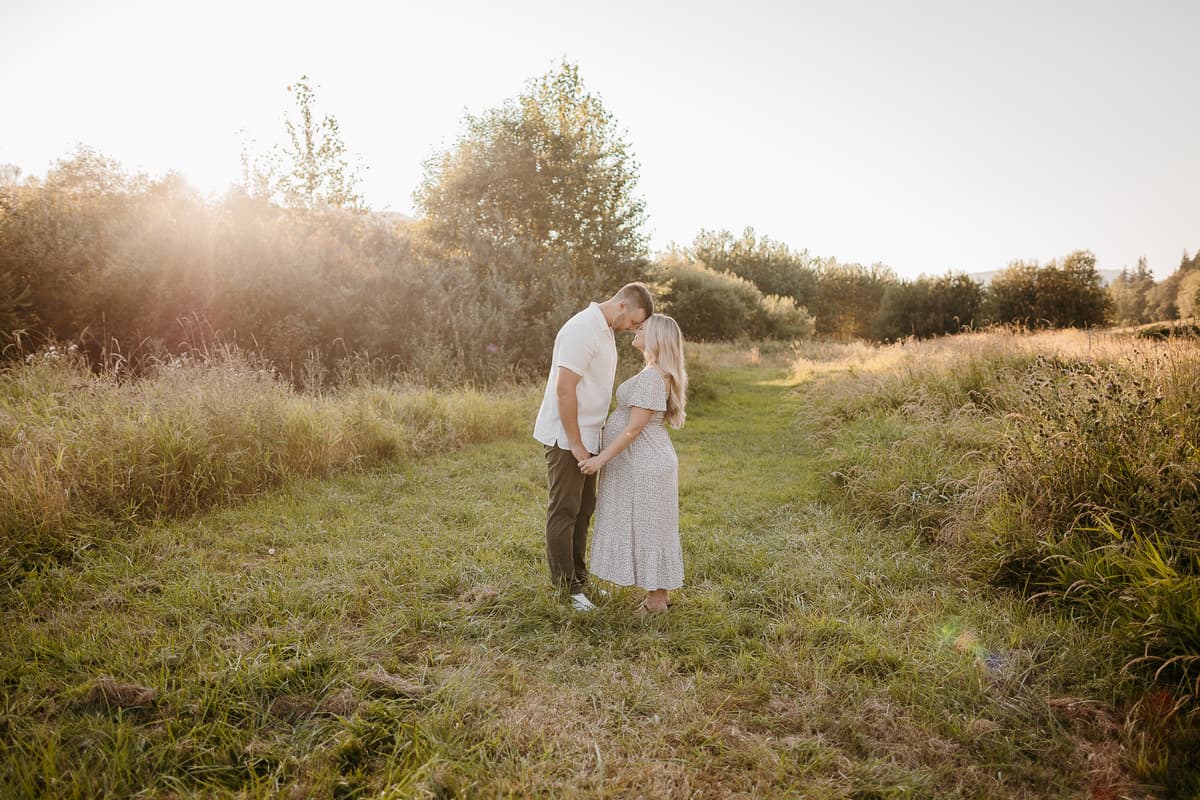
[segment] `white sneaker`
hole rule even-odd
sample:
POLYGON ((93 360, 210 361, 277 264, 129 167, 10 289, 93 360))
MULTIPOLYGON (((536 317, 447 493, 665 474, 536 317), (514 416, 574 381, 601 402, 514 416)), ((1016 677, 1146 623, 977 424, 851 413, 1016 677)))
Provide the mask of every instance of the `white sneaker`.
POLYGON ((571 595, 571 602, 572 606, 575 611, 585 612, 593 610, 597 607, 591 602, 587 596, 581 593, 571 595))

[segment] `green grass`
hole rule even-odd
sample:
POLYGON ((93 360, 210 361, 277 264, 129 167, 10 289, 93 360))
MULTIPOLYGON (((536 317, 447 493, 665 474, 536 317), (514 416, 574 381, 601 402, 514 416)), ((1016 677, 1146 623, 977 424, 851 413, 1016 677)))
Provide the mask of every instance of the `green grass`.
POLYGON ((401 461, 513 434, 538 398, 531 388, 483 392, 467 389, 439 392, 407 386, 348 385, 337 391, 318 394, 296 392, 272 371, 227 350, 210 359, 184 359, 158 365, 148 376, 134 381, 111 368, 96 374, 70 352, 52 348, 35 355, 27 363, 0 369, 0 582, 10 581, 47 559, 70 559, 75 552, 114 539, 143 522, 182 517, 259 494, 294 478, 319 477, 401 461))
POLYGON ((1112 675, 1125 764, 1140 780, 1182 797, 1200 790, 1200 776, 1190 755, 1200 741, 1200 579, 1195 520, 1200 513, 1197 501, 1196 416, 1189 411, 1200 379, 1200 352, 1192 342, 1151 343, 1105 333, 1064 332, 1030 335, 993 332, 929 342, 872 348, 856 346, 810 348, 797 354, 792 373, 804 377, 802 423, 820 433, 831 469, 819 496, 854 518, 901 533, 906 530, 941 545, 948 565, 983 582, 1010 587, 1051 613, 1068 614, 1092 626, 1095 636, 1114 654, 1115 664, 1096 673, 1112 675))
POLYGON ((0 642, 0 796, 430 797, 474 796, 783 797, 1102 797, 1135 790, 1122 759, 1114 656, 1094 628, 1034 610, 1016 595, 991 588, 942 545, 910 525, 878 524, 828 498, 829 433, 805 422, 806 395, 793 390, 778 352, 758 363, 715 349, 705 354, 704 393, 675 439, 681 463, 681 521, 687 580, 667 618, 638 619, 636 592, 618 589, 591 615, 573 615, 549 588, 543 548, 544 463, 525 427, 500 440, 324 480, 294 479, 237 507, 150 524, 64 564, 44 564, 5 594, 0 642))

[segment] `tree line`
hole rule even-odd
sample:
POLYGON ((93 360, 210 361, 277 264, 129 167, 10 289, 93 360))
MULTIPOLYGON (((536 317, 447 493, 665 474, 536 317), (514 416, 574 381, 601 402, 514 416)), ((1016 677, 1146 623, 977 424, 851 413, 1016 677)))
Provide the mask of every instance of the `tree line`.
POLYGON ((1047 264, 1015 262, 985 285, 962 274, 901 280, 884 265, 862 266, 814 256, 753 232, 701 231, 691 243, 652 257, 647 248, 645 207, 637 192, 638 165, 613 116, 585 86, 575 66, 565 62, 527 85, 513 100, 466 119, 459 140, 426 163, 414 221, 368 211, 357 192, 359 178, 334 117, 316 113, 316 93, 306 77, 290 88, 295 104, 287 124, 288 144, 264 154, 245 153, 242 182, 219 199, 205 198, 174 173, 158 178, 133 173, 86 147, 58 162, 43 179, 22 179, 15 169, 0 170, 0 328, 9 356, 49 339, 75 340, 91 358, 156 359, 212 344, 232 342, 262 355, 298 381, 329 374, 345 357, 366 358, 430 381, 492 380, 540 372, 559 324, 577 308, 630 280, 649 281, 692 340, 824 337, 883 341, 948 334, 993 323, 1046 327, 1128 324, 1192 316, 1200 310, 1200 255, 1184 257, 1177 272, 1157 283, 1142 261, 1105 288, 1091 253, 1079 250, 1047 264))

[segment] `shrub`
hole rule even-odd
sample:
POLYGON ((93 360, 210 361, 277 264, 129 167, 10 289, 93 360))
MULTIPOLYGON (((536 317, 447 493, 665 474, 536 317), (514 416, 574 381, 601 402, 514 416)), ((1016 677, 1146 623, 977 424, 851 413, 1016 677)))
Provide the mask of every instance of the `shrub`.
POLYGON ((671 253, 660 264, 662 282, 667 286, 663 304, 665 311, 675 317, 687 338, 699 341, 726 341, 749 337, 783 339, 801 338, 812 332, 813 322, 805 309, 797 305, 793 298, 773 295, 764 296, 751 282, 730 273, 713 271, 700 263, 688 260, 678 253, 671 253))
POLYGON ((756 315, 755 333, 759 337, 769 339, 789 340, 802 339, 811 336, 814 330, 814 321, 805 308, 799 305, 793 297, 775 295, 764 295, 759 299, 756 315))

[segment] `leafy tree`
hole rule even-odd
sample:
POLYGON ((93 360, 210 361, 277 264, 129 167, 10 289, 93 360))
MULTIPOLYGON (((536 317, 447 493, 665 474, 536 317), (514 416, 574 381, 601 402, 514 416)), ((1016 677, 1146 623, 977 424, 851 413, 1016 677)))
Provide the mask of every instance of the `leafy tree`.
POLYGON ((686 253, 673 250, 665 255, 659 265, 659 276, 665 286, 664 308, 676 318, 686 338, 704 341, 727 341, 746 337, 790 340, 806 337, 812 333, 814 327, 812 317, 790 297, 762 294, 751 281, 728 272, 716 271, 693 259, 686 253))
POLYGON ((758 237, 753 228, 747 227, 739 238, 727 231, 700 231, 685 255, 716 272, 740 277, 749 281, 766 296, 776 295, 792 299, 807 315, 814 309, 817 335, 838 338, 869 338, 874 334, 875 319, 885 288, 895 282, 894 272, 882 265, 867 267, 855 264, 842 264, 833 259, 820 260, 811 257, 806 250, 796 251, 766 236, 758 237))
POLYGON ((947 275, 940 277, 922 277, 914 281, 889 284, 884 291, 877 320, 877 338, 884 340, 896 340, 911 336, 922 338, 956 333, 967 327, 972 327, 980 318, 983 296, 983 286, 965 275, 947 275))
POLYGON ((1037 299, 1039 266, 1035 263, 1016 261, 992 277, 987 289, 985 303, 985 313, 990 322, 1002 324, 1017 323, 1030 326, 1037 299))
POLYGON ((773 241, 767 236, 757 237, 753 228, 747 227, 740 238, 735 238, 731 232, 701 230, 695 238, 689 252, 691 256, 713 270, 729 272, 751 281, 764 293, 791 297, 802 303, 809 302, 815 295, 818 278, 813 262, 807 251, 794 252, 784 243, 773 241))
POLYGON ((1153 321, 1153 313, 1151 305, 1151 297, 1156 284, 1144 257, 1139 259, 1134 270, 1125 268, 1118 277, 1109 284, 1108 291, 1113 311, 1113 318, 1116 323, 1124 325, 1137 325, 1153 321))
POLYGON ((1155 319, 1160 320, 1177 319, 1180 315, 1178 300, 1182 282, 1187 275, 1195 271, 1200 271, 1200 251, 1190 257, 1185 249, 1182 256, 1178 269, 1158 284, 1149 295, 1148 301, 1155 319))
POLYGON ((81 319, 80 308, 94 300, 99 283, 113 256, 129 237, 128 211, 147 182, 144 176, 126 174, 115 162, 83 146, 68 158, 61 159, 50 169, 44 182, 28 181, 22 185, 10 185, 4 190, 3 212, 0 216, 0 275, 4 276, 5 294, 20 301, 6 303, 9 330, 19 327, 35 334, 74 337, 91 327, 81 319))
POLYGON ((273 147, 267 155, 260 157, 253 154, 249 142, 242 149, 243 184, 250 195, 261 199, 277 200, 288 208, 313 210, 324 209, 362 209, 362 199, 357 190, 361 180, 360 168, 352 162, 342 138, 339 124, 333 115, 325 115, 318 120, 315 109, 316 93, 307 75, 303 75, 296 83, 287 87, 295 102, 295 115, 285 115, 285 128, 288 140, 287 144, 273 147))
POLYGON ((586 90, 577 67, 566 62, 530 83, 515 100, 466 120, 466 131, 453 148, 427 162, 425 179, 416 196, 431 241, 447 254, 462 256, 479 275, 495 272, 526 292, 532 316, 561 313, 554 296, 574 291, 570 306, 644 276, 646 265, 643 201, 636 196, 637 165, 612 116, 597 97, 586 90), (545 280, 547 271, 556 270, 565 265, 572 279, 568 285, 545 280))
POLYGON ((815 321, 804 306, 799 305, 793 297, 782 295, 766 294, 761 296, 754 317, 753 335, 760 338, 784 340, 794 340, 806 338, 812 335, 815 329, 815 321))
POLYGON ((13 164, 6 163, 0 165, 0 193, 4 193, 7 190, 11 190, 18 186, 21 174, 21 168, 13 164))
POLYGON ((1033 263, 1015 262, 994 277, 988 288, 985 307, 988 318, 995 323, 1019 323, 1033 328, 1082 327, 1105 324, 1110 314, 1110 302, 1097 271, 1095 256, 1089 251, 1073 251, 1060 261, 1053 261, 1043 267, 1033 263))
POLYGON ((888 268, 880 263, 869 267, 857 264, 842 264, 831 258, 819 263, 817 270, 817 281, 813 298, 805 304, 815 314, 817 335, 838 339, 871 339, 876 331, 876 320, 885 290, 896 282, 896 275, 888 268))
POLYGON ((1038 299, 1034 310, 1036 318, 1047 320, 1052 327, 1085 327, 1107 324, 1110 314, 1109 300, 1096 267, 1096 257, 1089 251, 1082 250, 1070 253, 1059 262, 1053 262, 1039 272, 1038 299))
POLYGON ((21 326, 23 314, 27 307, 30 292, 27 287, 20 285, 16 275, 6 272, 0 272, 0 340, 18 330, 21 326))
POLYGON ((761 294, 750 281, 727 272, 719 272, 692 261, 682 253, 672 252, 663 258, 661 276, 666 287, 664 309, 675 317, 687 339, 703 341, 726 341, 749 335, 761 294))
POLYGON ((1180 319, 1194 319, 1200 316, 1200 270, 1191 270, 1184 273, 1179 283, 1176 302, 1180 319))
MULTIPOLYGON (((4 253, 0 253, 0 340, 19 328, 29 297, 29 288, 18 273, 18 264, 4 253)), ((0 168, 0 232, 5 231, 11 214, 18 208, 20 189, 18 183, 20 176, 20 169, 14 165, 4 163, 0 168)), ((0 241, 4 246, 9 243, 0 241)))

